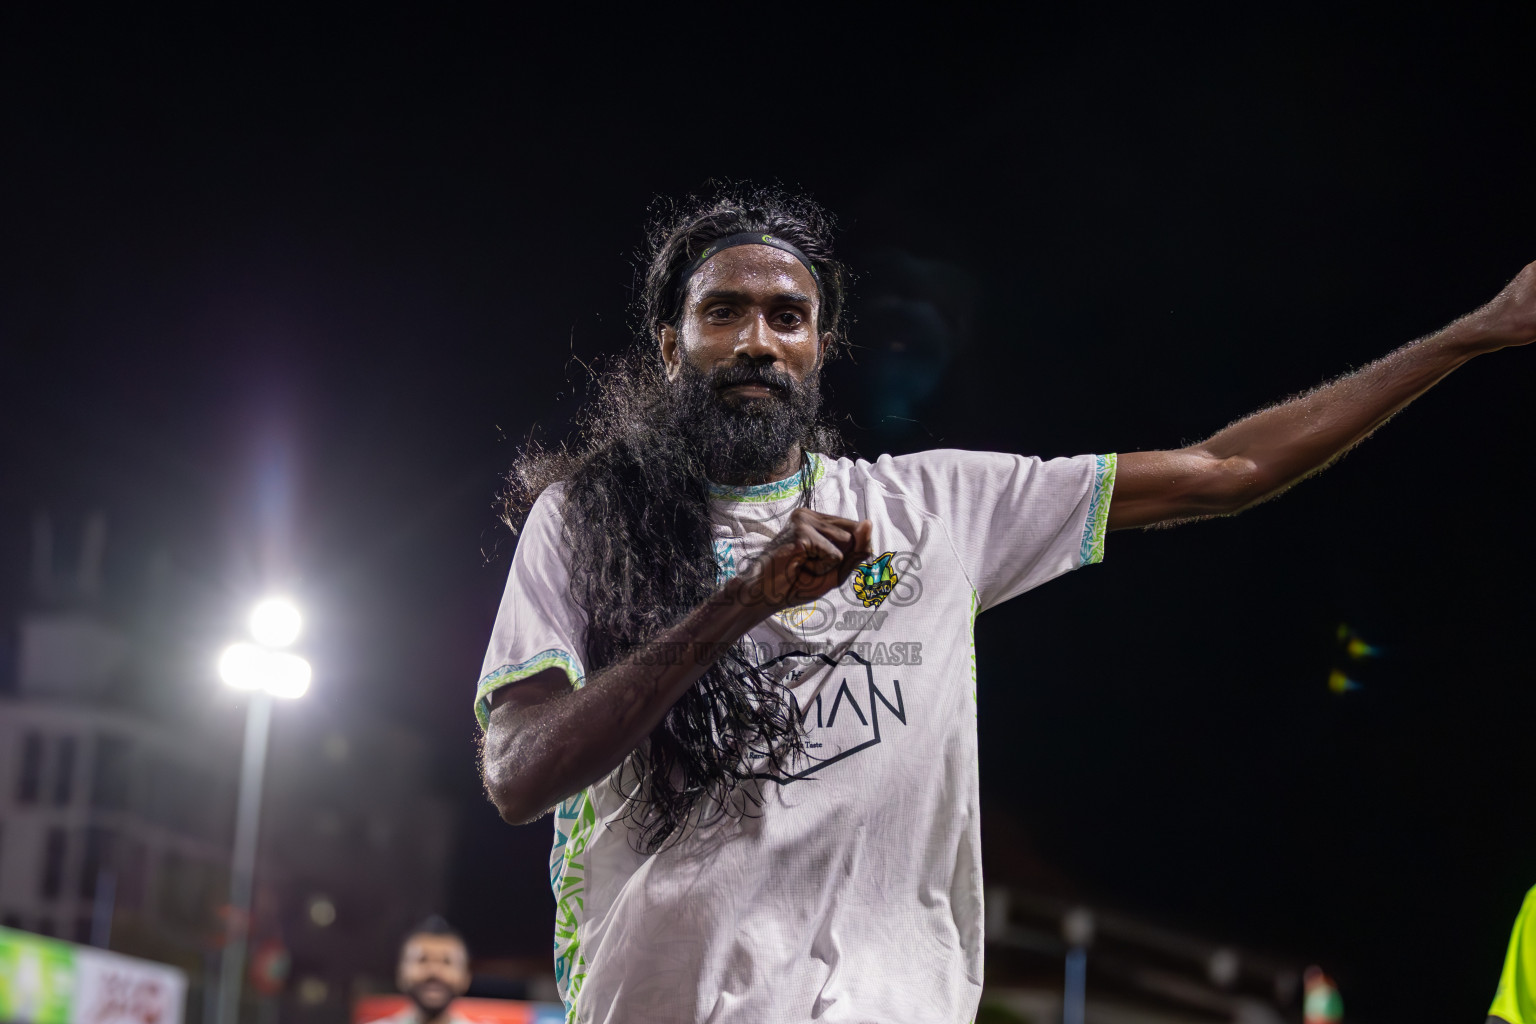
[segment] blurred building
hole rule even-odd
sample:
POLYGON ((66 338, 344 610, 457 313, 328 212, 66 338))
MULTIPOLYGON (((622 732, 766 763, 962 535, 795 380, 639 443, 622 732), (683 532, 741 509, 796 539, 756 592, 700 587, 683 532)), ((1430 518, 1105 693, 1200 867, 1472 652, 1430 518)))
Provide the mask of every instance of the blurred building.
MULTIPOLYGON (((34 530, 32 580, 8 643, 14 655, 7 686, 0 687, 0 924, 177 965, 191 980, 186 1020, 206 1021, 223 938, 244 697, 217 685, 212 668, 219 644, 237 637, 210 635, 173 611, 146 619, 142 602, 112 602, 101 582, 106 520, 95 515, 86 523, 69 572, 58 573, 50 524, 41 516, 34 530)), ((284 1003, 283 1020, 344 1021, 354 992, 390 988, 400 937, 412 923, 443 908, 453 823, 448 803, 435 791, 427 744, 410 732, 369 718, 366 709, 329 710, 323 700, 306 699, 275 714, 266 772, 250 946, 254 970, 267 984, 247 985, 248 1004, 262 998, 284 1003)))
POLYGON ((44 518, 35 529, 31 600, 16 625, 13 692, 0 697, 0 904, 0 925, 103 946, 110 937, 120 950, 175 964, 199 976, 211 915, 225 895, 235 764, 213 737, 154 720, 132 708, 124 696, 132 690, 133 648, 128 632, 102 611, 100 567, 105 538, 105 519, 97 515, 87 522, 75 572, 61 578, 53 572, 51 533, 44 518))
POLYGON ((178 737, 124 713, 52 701, 35 695, 0 702, 0 749, 9 753, 0 766, 0 924, 84 943, 100 942, 109 933, 142 935, 139 952, 186 966, 177 950, 196 951, 202 947, 207 913, 226 889, 229 786, 178 737))

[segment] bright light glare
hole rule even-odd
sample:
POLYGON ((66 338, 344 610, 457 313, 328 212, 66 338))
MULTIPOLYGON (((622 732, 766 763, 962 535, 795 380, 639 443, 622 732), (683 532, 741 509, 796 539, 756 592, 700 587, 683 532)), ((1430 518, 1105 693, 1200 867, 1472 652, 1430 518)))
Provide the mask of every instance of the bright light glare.
POLYGON ((273 696, 285 698, 298 698, 308 690, 313 670, 306 660, 294 654, 269 651, 250 643, 236 643, 225 649, 219 660, 219 674, 225 683, 237 689, 250 690, 264 690, 273 696))
POLYGON ((308 690, 312 676, 312 668, 307 660, 297 655, 286 653, 269 653, 271 672, 267 686, 268 692, 277 697, 286 698, 296 698, 302 696, 308 690))
POLYGON ((302 625, 302 619, 296 607, 289 600, 274 597, 262 601, 255 606, 249 620, 249 626, 252 634, 258 642, 269 647, 285 647, 292 643, 299 635, 302 625))
POLYGON ((261 689, 263 684, 260 668, 264 652, 252 644, 244 643, 236 643, 225 649, 219 660, 219 675, 225 683, 237 689, 261 689))

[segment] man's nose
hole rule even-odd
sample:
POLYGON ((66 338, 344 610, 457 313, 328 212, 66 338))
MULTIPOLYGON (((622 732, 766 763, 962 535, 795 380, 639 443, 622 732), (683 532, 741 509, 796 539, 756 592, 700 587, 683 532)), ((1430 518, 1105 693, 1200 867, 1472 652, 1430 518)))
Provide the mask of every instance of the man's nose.
POLYGON ((758 314, 749 318, 738 336, 734 352, 738 357, 745 356, 754 360, 776 361, 780 354, 779 342, 776 334, 766 322, 766 315, 758 314))

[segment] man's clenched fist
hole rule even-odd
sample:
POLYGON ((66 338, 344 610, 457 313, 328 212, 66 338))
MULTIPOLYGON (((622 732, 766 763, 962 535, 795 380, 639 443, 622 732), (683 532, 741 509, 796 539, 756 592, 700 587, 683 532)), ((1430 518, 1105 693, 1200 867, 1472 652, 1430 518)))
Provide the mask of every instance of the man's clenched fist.
POLYGON ((841 585, 857 564, 871 557, 871 523, 867 520, 857 522, 799 507, 791 512, 788 524, 731 584, 740 588, 744 600, 765 606, 769 614, 814 600, 841 585))

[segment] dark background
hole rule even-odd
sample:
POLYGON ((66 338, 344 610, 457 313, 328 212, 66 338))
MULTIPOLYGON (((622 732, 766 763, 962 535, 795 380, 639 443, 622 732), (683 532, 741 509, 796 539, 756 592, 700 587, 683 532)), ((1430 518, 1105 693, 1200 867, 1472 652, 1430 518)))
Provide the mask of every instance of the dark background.
MULTIPOLYGON (((286 574, 310 614, 318 681, 309 700, 415 726, 434 739, 441 785, 463 804, 449 911, 479 954, 540 955, 549 945, 548 822, 509 829, 478 794, 469 700, 507 564, 490 497, 522 438, 563 434, 589 358, 627 343, 626 306, 648 203, 725 176, 804 188, 836 211, 856 271, 854 354, 832 381, 853 443, 866 456, 938 445, 1056 455, 1176 446, 1432 330, 1488 298, 1536 252, 1536 7, 1459 9, 1400 4, 1387 13, 1253 5, 1219 18, 1097 6, 1074 14, 874 11, 839 25, 825 12, 765 7, 728 24, 715 9, 620 19, 584 6, 482 19, 450 14, 151 16, 4 23, 0 252, 0 549, 7 622, 24 600, 27 521, 36 507, 67 517, 101 506, 112 517, 109 574, 130 592, 153 551, 170 560, 207 649, 264 577, 286 574), (923 333, 898 314, 916 303, 942 322, 923 333)), ((1480 1020, 1521 893, 1536 880, 1527 591, 1531 353, 1515 351, 1469 365, 1324 477, 1240 518, 1110 539, 1106 563, 992 611, 979 624, 983 789, 989 805, 1024 822, 1040 854, 1098 898, 1211 935, 1323 963, 1340 978, 1352 1018, 1480 1020), (1327 690, 1342 621, 1387 650, 1342 697, 1327 690)))

